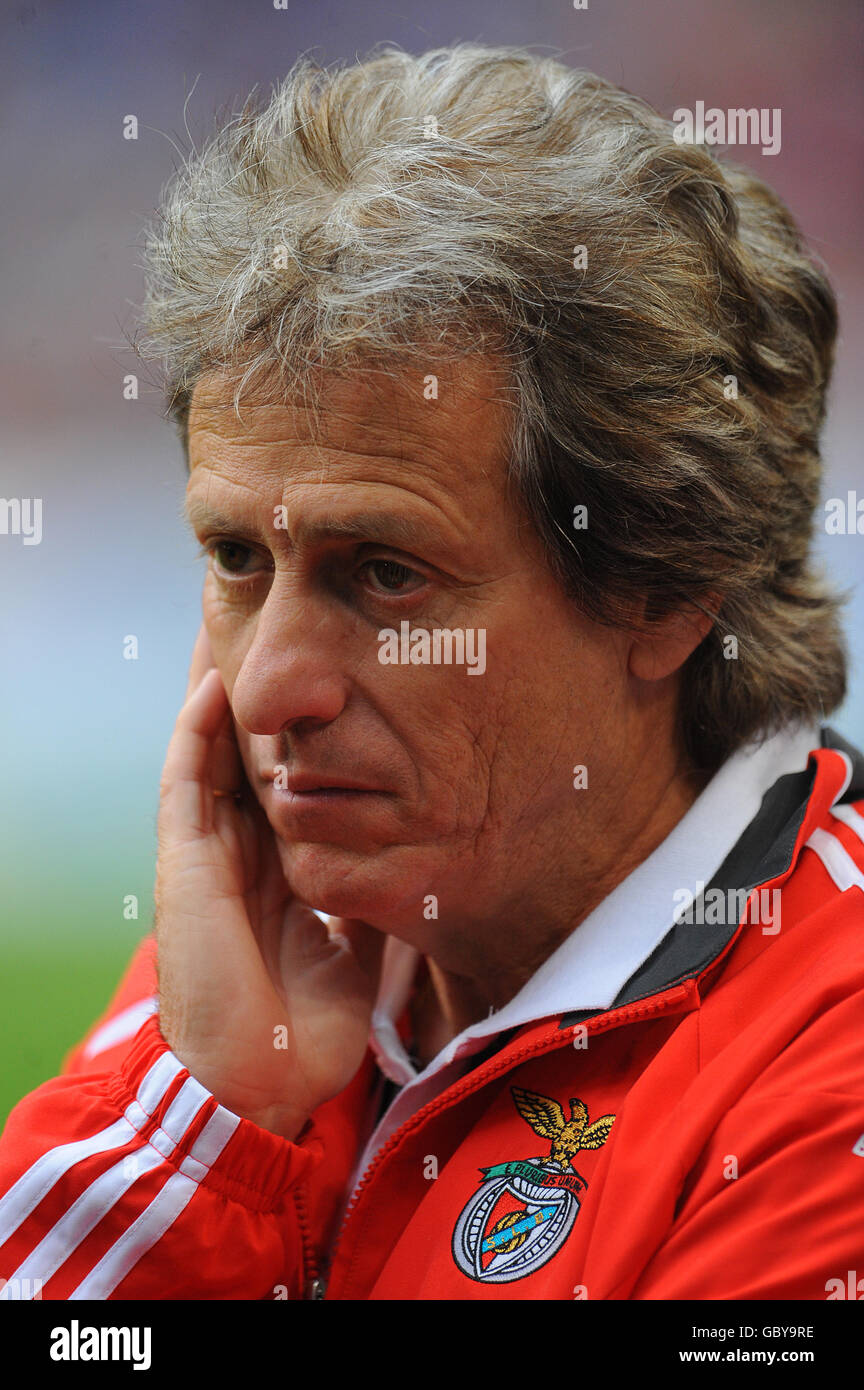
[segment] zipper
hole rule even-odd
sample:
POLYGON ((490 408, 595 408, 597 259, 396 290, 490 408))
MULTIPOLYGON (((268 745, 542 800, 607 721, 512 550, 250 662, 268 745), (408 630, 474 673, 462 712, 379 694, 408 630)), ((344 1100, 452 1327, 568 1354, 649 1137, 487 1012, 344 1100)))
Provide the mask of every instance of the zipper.
POLYGON ((305 1300, 323 1300, 326 1293, 326 1284, 323 1278, 316 1259, 314 1243, 312 1239, 307 1205, 304 1190, 296 1189, 294 1195, 294 1203, 297 1214, 301 1240, 305 1280, 304 1293, 305 1300))
MULTIPOLYGON (((435 1097, 402 1124, 389 1138, 374 1157, 351 1198, 333 1245, 328 1270, 335 1264, 343 1237, 363 1193, 385 1160, 406 1136, 432 1116, 450 1107, 500 1074, 508 1071, 530 1056, 568 1045, 566 1032, 559 1036, 547 1037, 521 1049, 504 1060, 494 1059, 476 1073, 471 1073, 439 1096, 435 1097)), ((589 1019, 583 1025, 589 1033, 603 1032, 639 1017, 666 1012, 693 991, 682 983, 660 997, 655 995, 589 1019)), ((316 1261, 310 1240, 308 1262, 304 1261, 307 1275, 307 1298, 325 1298, 326 1285, 316 1261)), ((308 1231, 301 1226, 305 1250, 308 1231)))

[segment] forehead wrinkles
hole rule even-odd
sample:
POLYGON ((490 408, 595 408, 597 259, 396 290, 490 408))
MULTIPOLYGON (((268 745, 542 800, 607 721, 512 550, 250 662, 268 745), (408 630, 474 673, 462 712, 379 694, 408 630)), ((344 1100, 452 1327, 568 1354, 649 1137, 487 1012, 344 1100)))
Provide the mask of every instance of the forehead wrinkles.
POLYGON ((260 386, 249 398, 243 396, 235 409, 232 386, 224 376, 209 373, 195 385, 189 415, 190 439, 194 431, 211 433, 226 441, 244 439, 249 445, 288 443, 338 449, 349 453, 398 457, 403 444, 426 457, 452 458, 454 446, 463 446, 470 438, 472 457, 485 464, 503 460, 503 443, 510 412, 500 363, 474 354, 463 362, 440 368, 437 398, 425 399, 425 378, 415 371, 395 378, 374 372, 331 380, 321 394, 316 411, 285 400, 276 381, 268 398, 260 386))
POLYGON ((187 491, 186 512, 193 524, 206 511, 222 516, 227 529, 230 515, 268 533, 275 502, 286 508, 287 530, 298 544, 310 543, 327 532, 333 536, 362 541, 365 534, 393 547, 413 552, 435 538, 459 549, 452 550, 453 558, 470 543, 478 549, 476 499, 457 476, 449 488, 447 477, 430 476, 421 462, 370 458, 370 469, 357 473, 357 460, 336 454, 333 469, 323 476, 319 462, 311 463, 306 473, 285 479, 283 468, 270 469, 272 488, 249 478, 242 459, 218 465, 200 465, 191 476, 187 491), (238 493, 243 500, 237 513, 238 493))
MULTIPOLYGON (((366 504, 384 493, 385 505, 405 506, 406 495, 441 514, 459 533, 470 534, 480 515, 503 504, 506 404, 494 396, 495 374, 478 372, 476 364, 472 374, 486 391, 468 391, 463 384, 448 384, 444 399, 425 401, 420 384, 388 382, 391 398, 385 400, 379 383, 343 382, 329 394, 313 421, 305 410, 286 402, 241 401, 239 420, 229 385, 221 378, 204 378, 196 387, 189 421, 190 493, 197 493, 196 476, 203 469, 208 493, 216 477, 258 499, 261 494, 248 477, 250 463, 286 506, 308 504, 310 487, 357 489, 366 504)), ((324 503, 331 510, 336 499, 331 495, 324 503)))

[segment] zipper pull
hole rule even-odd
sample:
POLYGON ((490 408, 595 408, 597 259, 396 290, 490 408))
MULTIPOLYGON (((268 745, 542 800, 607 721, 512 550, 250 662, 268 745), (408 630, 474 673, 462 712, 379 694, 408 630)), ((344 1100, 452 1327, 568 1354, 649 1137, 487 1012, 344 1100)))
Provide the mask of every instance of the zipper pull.
POLYGON ((326 1292, 326 1283, 322 1278, 316 1277, 309 1281, 306 1292, 306 1298, 309 1300, 324 1300, 326 1292))

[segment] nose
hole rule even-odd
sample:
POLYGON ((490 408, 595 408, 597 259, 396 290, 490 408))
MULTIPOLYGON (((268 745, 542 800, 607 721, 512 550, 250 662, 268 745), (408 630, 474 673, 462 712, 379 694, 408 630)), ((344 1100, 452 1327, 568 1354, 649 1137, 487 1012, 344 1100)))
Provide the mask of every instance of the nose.
POLYGON ((345 707, 351 683, 339 663, 345 661, 344 633, 338 615, 321 603, 274 582, 259 613, 253 639, 244 657, 231 692, 231 704, 235 720, 251 734, 273 735, 307 722, 313 727, 334 721, 345 707))

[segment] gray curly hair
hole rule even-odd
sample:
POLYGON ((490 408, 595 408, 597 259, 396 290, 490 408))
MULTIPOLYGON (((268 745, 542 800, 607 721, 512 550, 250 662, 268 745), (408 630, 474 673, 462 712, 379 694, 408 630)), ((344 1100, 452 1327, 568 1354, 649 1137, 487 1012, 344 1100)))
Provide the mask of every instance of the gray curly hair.
POLYGON ((844 698, 846 661, 836 598, 811 568, 811 535, 820 486, 819 440, 837 325, 834 295, 780 199, 752 173, 717 160, 704 146, 676 143, 671 122, 631 94, 595 75, 521 49, 462 44, 414 56, 387 45, 356 65, 324 69, 301 57, 267 102, 251 98, 175 173, 146 239, 143 320, 136 350, 164 362, 169 410, 185 441, 191 392, 204 371, 224 371, 236 384, 235 400, 263 374, 313 406, 323 371, 347 372, 370 363, 395 372, 486 349, 507 367, 510 470, 561 584, 589 617, 623 627, 644 626, 672 610, 693 606, 712 612, 713 629, 687 662, 681 685, 680 729, 694 765, 712 770, 740 745, 799 718, 825 715, 844 698), (573 530, 574 508, 587 507, 586 529, 573 530), (738 660, 729 660, 728 634, 736 638, 738 660))

